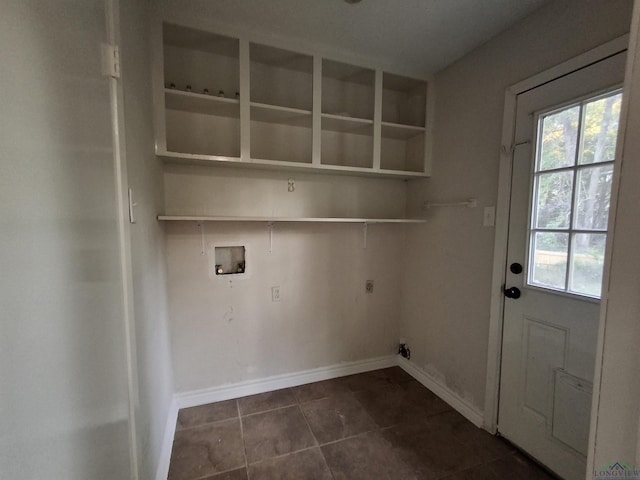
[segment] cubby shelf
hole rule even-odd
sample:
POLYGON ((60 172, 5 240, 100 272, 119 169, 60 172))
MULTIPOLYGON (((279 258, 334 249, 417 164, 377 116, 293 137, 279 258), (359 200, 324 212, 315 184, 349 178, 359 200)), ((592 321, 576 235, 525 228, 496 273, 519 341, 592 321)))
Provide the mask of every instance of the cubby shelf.
POLYGON ((403 140, 414 137, 414 136, 425 133, 425 129, 424 127, 386 122, 382 122, 382 137, 403 140))
POLYGON ((383 223, 397 223, 415 224, 426 223, 425 219, 378 218, 355 218, 333 217, 276 217, 242 216, 184 216, 160 215, 156 218, 160 221, 185 221, 208 222, 268 222, 273 223, 280 222, 285 223, 289 222, 294 223, 300 222, 311 223, 364 223, 368 224, 383 223))
POLYGON ((255 121, 295 126, 301 126, 307 124, 310 126, 312 111, 306 110, 267 104, 251 102, 251 120, 255 121))
POLYGON ((218 116, 239 118, 239 100, 198 93, 165 88, 165 105, 167 109, 218 116))
POLYGON ((366 119, 346 116, 323 113, 322 116, 322 129, 336 132, 359 133, 364 134, 368 132, 371 133, 371 128, 373 125, 373 120, 366 119))

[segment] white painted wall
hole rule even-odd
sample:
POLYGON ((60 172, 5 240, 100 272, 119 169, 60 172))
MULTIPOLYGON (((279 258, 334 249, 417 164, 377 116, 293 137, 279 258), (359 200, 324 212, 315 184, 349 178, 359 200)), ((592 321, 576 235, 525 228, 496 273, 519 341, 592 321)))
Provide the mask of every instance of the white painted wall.
POLYGON ((168 417, 173 390, 166 283, 164 232, 155 217, 164 210, 162 166, 155 157, 154 148, 149 32, 149 0, 122 0, 120 4, 120 38, 124 108, 126 159, 129 185, 134 191, 136 223, 129 227, 133 279, 135 328, 139 401, 136 410, 136 423, 139 463, 139 479, 152 479, 159 461, 165 425, 168 417))
POLYGON ((436 103, 433 166, 431 179, 410 182, 408 197, 409 212, 424 201, 458 201, 473 197, 479 198, 479 209, 433 209, 428 212, 429 226, 421 229, 408 228, 403 285, 402 333, 412 348, 412 361, 482 410, 484 404, 486 365, 494 236, 493 228, 482 228, 482 207, 496 204, 504 93, 507 87, 627 32, 630 20, 632 0, 612 0, 604 2, 577 0, 564 0, 552 2, 436 75, 436 103))
POLYGON ((640 3, 636 2, 634 14, 625 88, 625 97, 621 124, 625 132, 622 148, 622 158, 619 166, 619 188, 615 210, 615 223, 610 243, 610 273, 604 295, 603 327, 600 333, 599 349, 602 355, 602 362, 598 365, 595 382, 594 413, 592 420, 591 454, 589 459, 588 478, 593 478, 593 470, 602 471, 611 462, 621 461, 637 467, 640 463, 640 404, 638 400, 640 393, 640 300, 638 293, 640 289, 640 256, 638 252, 638 238, 640 227, 637 216, 637 209, 640 202, 640 139, 637 134, 640 129, 640 3))
POLYGON ((100 43, 106 41, 104 0, 54 1, 3 1, 0 19, 0 106, 0 342, 0 476, 4 479, 37 480, 106 480, 130 478, 127 374, 116 200, 108 80, 101 75, 100 43))
POLYGON ((403 218, 406 206, 406 190, 404 181, 334 175, 303 174, 294 172, 202 167, 175 165, 166 165, 165 170, 165 211, 167 215, 195 215, 328 217, 403 218), (295 181, 295 192, 288 192, 288 178, 295 181))
MULTIPOLYGON (((397 347, 404 226, 398 225, 369 225, 366 250, 362 225, 302 224, 276 224, 273 233, 273 252, 269 253, 269 240, 267 224, 209 223, 204 225, 206 250, 217 244, 243 244, 248 248, 247 279, 231 280, 209 276, 209 257, 201 255, 202 238, 196 223, 167 223, 168 288, 176 391, 183 392, 392 354, 397 347), (282 302, 271 302, 271 286, 281 286, 282 302), (365 294, 366 279, 375 280, 374 294, 365 294)), ((169 166, 165 174, 165 198, 167 214, 311 216, 401 216, 405 208, 405 187, 403 181, 295 174, 296 191, 287 192, 288 173, 230 169, 169 166)))

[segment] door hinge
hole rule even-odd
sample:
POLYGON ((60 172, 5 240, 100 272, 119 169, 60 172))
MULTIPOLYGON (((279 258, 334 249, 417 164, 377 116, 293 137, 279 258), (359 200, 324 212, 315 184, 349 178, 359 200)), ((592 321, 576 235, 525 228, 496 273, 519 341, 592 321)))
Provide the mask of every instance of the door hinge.
POLYGON ((119 47, 116 45, 106 44, 102 44, 102 67, 103 75, 114 78, 120 78, 120 58, 119 47))

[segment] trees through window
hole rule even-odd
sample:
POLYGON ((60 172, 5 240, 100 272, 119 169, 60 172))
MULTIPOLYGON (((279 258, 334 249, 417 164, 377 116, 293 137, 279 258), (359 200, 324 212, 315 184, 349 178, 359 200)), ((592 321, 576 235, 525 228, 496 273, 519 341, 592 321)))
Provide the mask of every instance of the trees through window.
POLYGON ((536 160, 533 175, 533 190, 530 229, 528 283, 533 286, 600 298, 615 153, 622 93, 618 90, 539 115, 537 126, 536 160))

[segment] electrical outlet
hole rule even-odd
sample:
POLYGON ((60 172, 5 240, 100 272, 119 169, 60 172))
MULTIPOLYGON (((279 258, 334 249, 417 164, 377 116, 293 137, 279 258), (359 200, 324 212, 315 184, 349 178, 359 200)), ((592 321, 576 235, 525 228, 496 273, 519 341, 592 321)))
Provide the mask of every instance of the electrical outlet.
POLYGON ((372 280, 366 280, 365 287, 366 294, 367 293, 373 293, 374 287, 374 281, 372 280))
POLYGON ((280 287, 278 286, 274 286, 271 288, 272 296, 272 302, 280 302, 281 300, 281 296, 280 287))

